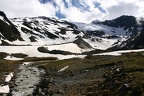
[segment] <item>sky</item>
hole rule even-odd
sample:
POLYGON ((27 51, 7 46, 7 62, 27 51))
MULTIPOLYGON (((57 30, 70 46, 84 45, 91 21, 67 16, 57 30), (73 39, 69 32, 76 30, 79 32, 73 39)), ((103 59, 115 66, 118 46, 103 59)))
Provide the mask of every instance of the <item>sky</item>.
POLYGON ((108 20, 116 18, 122 15, 130 15, 138 17, 143 17, 144 15, 144 0, 0 0, 0 10, 5 12, 8 18, 23 17, 30 17, 43 16, 59 18, 65 19, 69 21, 76 22, 80 22, 89 23, 93 20, 108 20))

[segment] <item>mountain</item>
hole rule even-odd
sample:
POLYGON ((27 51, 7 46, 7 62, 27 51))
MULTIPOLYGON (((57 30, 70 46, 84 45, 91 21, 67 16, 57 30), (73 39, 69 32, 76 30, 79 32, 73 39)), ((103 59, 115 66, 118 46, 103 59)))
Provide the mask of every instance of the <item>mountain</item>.
POLYGON ((51 19, 47 17, 41 17, 23 18, 14 18, 10 20, 4 18, 2 14, 1 16, 1 31, 0 29, 1 33, 1 39, 10 44, 28 44, 26 45, 30 44, 34 45, 35 43, 38 44, 42 45, 45 44, 52 44, 57 43, 55 44, 70 42, 74 39, 77 34, 80 34, 74 31, 76 31, 75 25, 66 21, 57 21, 56 19, 52 18, 51 19), (22 39, 17 38, 19 36, 22 39), (11 37, 15 37, 15 38, 11 38, 11 37), (62 42, 65 41, 67 42, 62 42), (15 36, 16 34, 17 36, 15 36), (10 30, 12 31, 9 31, 10 30), (56 41, 58 42, 55 42, 56 41))
POLYGON ((118 41, 112 44, 108 43, 111 45, 109 49, 113 50, 128 49, 133 49, 144 48, 144 41, 143 37, 144 33, 144 19, 142 18, 135 18, 134 16, 130 16, 124 15, 112 20, 107 20, 102 22, 97 20, 92 21, 92 23, 91 24, 75 23, 78 27, 78 29, 86 32, 87 36, 98 36, 102 38, 100 39, 106 38, 110 40, 113 38, 114 39, 118 41))
POLYGON ((113 49, 117 50, 122 49, 137 49, 144 48, 144 37, 143 39, 144 33, 143 34, 144 30, 144 19, 142 18, 136 18, 132 16, 122 16, 113 20, 107 20, 103 22, 100 23, 102 24, 114 27, 120 27, 124 29, 125 31, 126 29, 125 37, 126 35, 126 39, 124 41, 117 45, 112 48, 113 49))
MULTIPOLYGON (((1 41, 5 43, 1 43, 1 45, 41 45, 39 46, 48 45, 54 45, 58 44, 73 43, 78 45, 79 47, 83 45, 84 46, 80 48, 84 49, 86 48, 91 49, 95 48, 102 49, 106 49, 112 45, 113 43, 117 41, 117 39, 109 39, 104 37, 100 37, 97 32, 88 32, 80 30, 76 24, 61 20, 58 20, 54 18, 50 18, 41 16, 42 17, 33 17, 27 18, 29 17, 23 18, 14 18, 9 20, 9 22, 14 25, 11 25, 9 23, 10 28, 13 26, 16 31, 19 38, 16 38, 11 41, 9 35, 10 37, 13 32, 8 31, 10 32, 9 33, 5 35, 1 34, 3 38, 1 38, 1 41), (80 43, 81 40, 81 45, 80 43), (110 44, 107 43, 109 42, 110 44), (22 39, 19 39, 20 38, 22 39), (78 41, 80 42, 77 42, 78 41), (85 45, 85 48, 84 47, 85 45)), ((7 20, 1 19, 2 22, 8 25, 6 21, 7 20)), ((12 30, 14 30, 13 29, 9 29, 12 30)), ((2 28, 4 28, 3 26, 2 28)), ((2 18, 2 15, 1 16, 2 18)), ((2 31, 1 32, 2 34, 2 31)))
POLYGON ((23 41, 23 39, 21 37, 20 33, 13 23, 6 17, 5 13, 4 13, 0 11, 0 34, 1 32, 0 36, 1 40, 6 39, 10 41, 14 41, 18 39, 18 40, 23 41))
MULTIPOLYGON (((78 47, 80 52, 80 50, 88 51, 96 49, 104 50, 108 49, 113 50, 126 49, 130 49, 143 48, 144 46, 143 38, 144 32, 144 20, 142 19, 136 18, 132 16, 121 16, 117 18, 112 20, 100 21, 95 20, 89 24, 74 22, 70 22, 63 20, 58 20, 58 19, 41 16, 37 17, 36 17, 14 18, 10 19, 7 18, 4 12, 0 12, 0 34, 1 40, 0 38, 1 45, 22 45, 27 46, 27 45, 31 46, 35 45, 36 46, 46 46, 61 45, 68 46, 67 44, 73 45, 78 47)), ((59 49, 54 49, 57 50, 59 49)))

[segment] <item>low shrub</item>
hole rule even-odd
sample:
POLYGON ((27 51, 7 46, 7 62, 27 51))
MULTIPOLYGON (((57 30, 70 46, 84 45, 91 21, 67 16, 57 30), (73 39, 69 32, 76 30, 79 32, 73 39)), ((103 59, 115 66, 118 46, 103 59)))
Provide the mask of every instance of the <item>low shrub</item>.
POLYGON ((14 53, 10 55, 17 58, 24 58, 28 56, 28 55, 21 53, 14 53))

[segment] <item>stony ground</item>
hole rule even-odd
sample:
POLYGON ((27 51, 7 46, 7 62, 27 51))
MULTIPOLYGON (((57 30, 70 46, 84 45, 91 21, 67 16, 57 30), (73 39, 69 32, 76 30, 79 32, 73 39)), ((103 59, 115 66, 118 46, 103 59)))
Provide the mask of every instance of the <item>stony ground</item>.
POLYGON ((143 61, 144 63, 144 58, 141 53, 131 53, 127 54, 124 54, 121 56, 116 57, 112 56, 93 56, 89 58, 81 59, 76 58, 72 59, 59 61, 49 62, 44 62, 46 63, 42 66, 46 71, 47 73, 45 77, 38 87, 34 94, 40 94, 37 96, 46 96, 44 95, 48 94, 51 96, 144 96, 144 86, 143 88, 144 82, 143 80, 144 76, 144 66, 143 61), (70 66, 65 70, 61 72, 57 71, 68 65, 70 66))
POLYGON ((43 78, 39 84, 35 85, 34 91, 31 96, 144 96, 144 79, 143 81, 144 75, 144 59, 143 52, 135 53, 130 53, 124 54, 121 56, 87 56, 86 58, 82 59, 78 58, 74 58, 65 60, 51 61, 36 62, 31 65, 34 67, 39 68, 45 70, 46 74, 43 77, 43 78), (62 71, 58 71, 64 67, 68 66, 68 68, 62 71))

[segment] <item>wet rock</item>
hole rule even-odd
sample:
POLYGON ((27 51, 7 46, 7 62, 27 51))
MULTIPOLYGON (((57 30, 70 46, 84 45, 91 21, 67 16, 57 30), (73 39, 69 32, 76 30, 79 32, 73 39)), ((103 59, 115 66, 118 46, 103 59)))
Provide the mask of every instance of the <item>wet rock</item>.
POLYGON ((48 89, 47 88, 43 88, 42 90, 47 96, 48 94, 48 89))
POLYGON ((46 96, 44 92, 42 92, 37 95, 38 96, 46 96))
POLYGON ((123 94, 127 93, 130 87, 130 86, 127 85, 129 84, 125 84, 121 86, 119 90, 120 93, 123 94))
POLYGON ((48 93, 50 96, 54 94, 54 90, 51 88, 49 88, 48 91, 48 93))
POLYGON ((40 88, 38 88, 38 93, 42 92, 42 89, 40 88))

